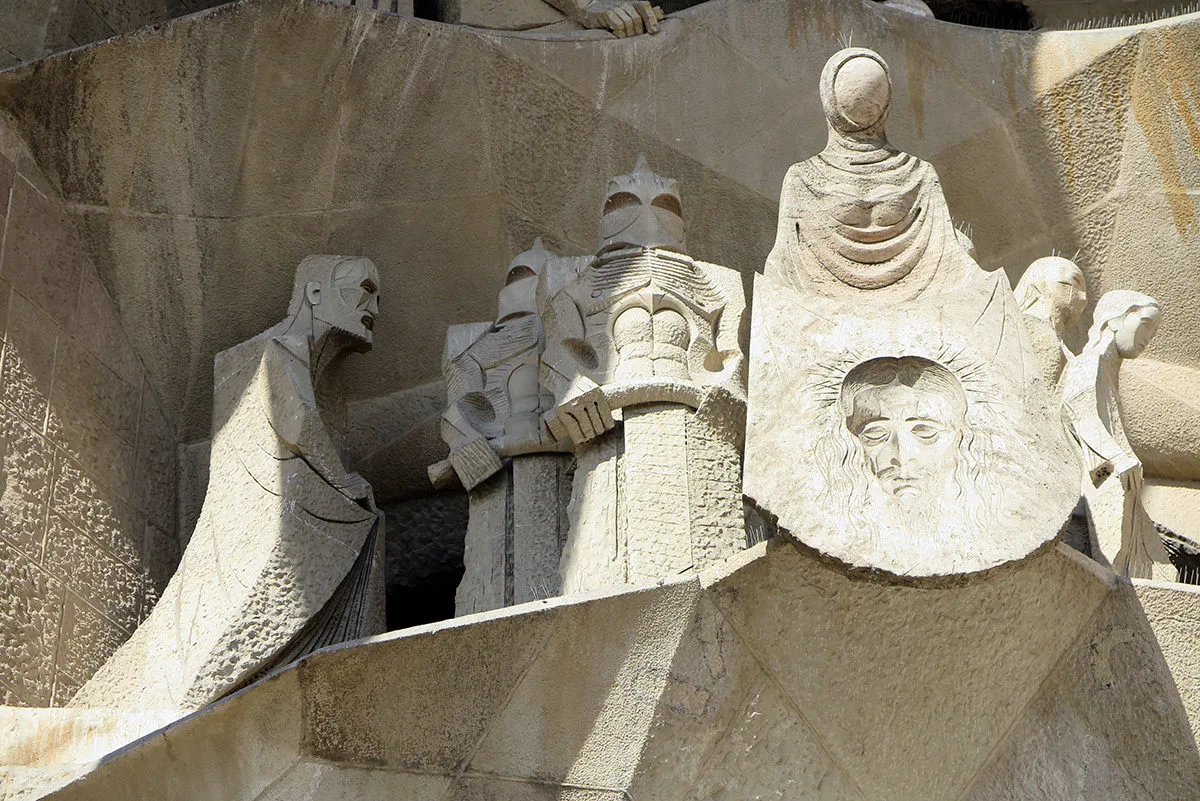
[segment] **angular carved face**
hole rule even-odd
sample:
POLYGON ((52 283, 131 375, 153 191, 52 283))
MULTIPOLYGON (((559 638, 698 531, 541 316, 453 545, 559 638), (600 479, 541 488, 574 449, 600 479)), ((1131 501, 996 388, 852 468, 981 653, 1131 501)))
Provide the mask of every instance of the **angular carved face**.
POLYGON ((1063 260, 1066 264, 1056 265, 1046 275, 1046 290, 1050 308, 1051 320, 1057 320, 1062 327, 1070 326, 1080 319, 1087 302, 1086 286, 1083 274, 1073 263, 1063 260))
POLYGON ((331 279, 330 291, 323 294, 319 309, 318 316, 335 330, 350 336, 354 340, 368 347, 373 342, 373 331, 379 308, 379 276, 374 264, 369 259, 355 259, 341 262, 335 269, 331 279))
POLYGON ((1122 357, 1131 359, 1140 356, 1157 331, 1161 322, 1161 312, 1157 306, 1143 306, 1129 311, 1114 329, 1116 347, 1122 357))
POLYGON ((962 438, 962 421, 957 419, 949 399, 934 392, 898 384, 863 391, 855 397, 851 431, 861 443, 868 467, 888 494, 898 498, 913 496, 935 497, 952 477, 957 466, 957 450, 962 438))
POLYGON ((849 372, 843 382, 840 401, 846 428, 858 443, 858 467, 874 476, 883 492, 908 506, 938 499, 950 487, 960 463, 966 430, 966 398, 958 379, 944 366, 920 357, 880 358, 861 363, 849 372))

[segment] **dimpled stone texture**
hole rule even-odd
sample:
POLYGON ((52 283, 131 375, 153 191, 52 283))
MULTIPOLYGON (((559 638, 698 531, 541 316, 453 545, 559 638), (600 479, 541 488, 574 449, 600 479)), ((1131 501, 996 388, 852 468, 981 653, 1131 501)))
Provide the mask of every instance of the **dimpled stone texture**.
POLYGON ((11 705, 48 706, 51 700, 55 654, 57 647, 63 588, 61 583, 39 568, 5 542, 0 539, 0 563, 5 567, 0 573, 0 663, 5 666, 0 672, 0 702, 11 705))
POLYGON ((0 399, 7 408, 19 414, 39 431, 44 424, 49 401, 57 333, 57 329, 49 318, 18 293, 13 293, 10 305, 3 364, 0 368, 0 399))
POLYGON ((79 465, 67 458, 58 456, 52 506, 60 514, 80 529, 122 563, 134 567, 140 565, 144 530, 139 516, 109 489, 90 478, 79 465))
POLYGON ((81 466, 88 475, 101 482, 122 497, 129 497, 133 468, 134 446, 81 403, 76 403, 56 389, 47 422, 47 436, 81 466))
POLYGON ((4 540, 13 548, 35 563, 41 560, 46 523, 46 506, 37 502, 35 498, 25 495, 15 488, 9 488, 0 497, 0 539, 4 540))
POLYGON ((115 620, 133 624, 139 619, 141 600, 145 590, 145 582, 140 574, 114 557, 88 537, 63 520, 57 513, 51 513, 47 532, 45 563, 46 569, 66 582, 87 601, 101 609, 115 620))
POLYGON ((131 629, 118 625, 102 615, 86 602, 74 591, 67 591, 59 652, 59 680, 56 684, 56 706, 65 703, 86 678, 91 676, 131 633, 131 629), (70 685, 70 692, 59 692, 59 684, 65 683, 70 685))
POLYGON ((48 502, 51 484, 52 448, 29 424, 5 407, 0 406, 0 477, 0 493, 5 488, 12 488, 43 503, 48 502))

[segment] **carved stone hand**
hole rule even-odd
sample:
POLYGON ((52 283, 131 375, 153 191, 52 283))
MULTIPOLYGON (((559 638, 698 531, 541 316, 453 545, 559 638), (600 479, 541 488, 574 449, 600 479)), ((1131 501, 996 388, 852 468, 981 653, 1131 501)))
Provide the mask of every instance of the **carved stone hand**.
POLYGON ((615 426, 610 404, 602 389, 594 387, 586 392, 566 400, 554 410, 548 422, 551 431, 560 441, 565 436, 577 444, 583 444, 601 435, 615 426))
POLYGON ((586 28, 611 30, 618 38, 625 38, 645 33, 656 34, 659 30, 659 22, 664 17, 662 9, 645 0, 594 0, 584 7, 577 21, 586 28))

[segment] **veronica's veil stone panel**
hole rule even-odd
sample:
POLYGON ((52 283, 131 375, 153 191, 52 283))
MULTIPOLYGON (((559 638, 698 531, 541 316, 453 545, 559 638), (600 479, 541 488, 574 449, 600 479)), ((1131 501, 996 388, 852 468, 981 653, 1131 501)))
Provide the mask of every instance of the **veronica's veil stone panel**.
POLYGON ((830 134, 823 152, 791 168, 784 181, 776 242, 755 289, 745 493, 804 543, 847 564, 915 576, 976 572, 1026 555, 1058 535, 1078 499, 1077 464, 1027 338, 1016 301, 1003 273, 985 273, 971 257, 969 240, 954 228, 934 167, 889 145, 883 128, 892 97, 887 64, 871 50, 851 47, 834 55, 824 67, 819 88, 830 134))
POLYGON ((366 481, 346 471, 318 410, 315 388, 323 372, 348 351, 369 349, 378 305, 378 275, 369 259, 310 255, 298 267, 288 317, 260 335, 217 355, 215 366, 214 425, 209 486, 201 516, 178 569, 151 615, 72 700, 72 706, 116 706, 124 708, 197 709, 267 671, 323 646, 383 631, 383 540, 381 519, 366 481))

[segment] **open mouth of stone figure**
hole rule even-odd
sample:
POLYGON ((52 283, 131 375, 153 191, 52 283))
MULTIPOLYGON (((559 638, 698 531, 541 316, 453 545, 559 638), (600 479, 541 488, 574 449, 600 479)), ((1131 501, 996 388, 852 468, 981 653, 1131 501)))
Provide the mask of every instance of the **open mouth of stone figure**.
POLYGON ((369 314, 364 314, 361 320, 363 327, 367 330, 373 332, 374 320, 373 315, 369 314))

